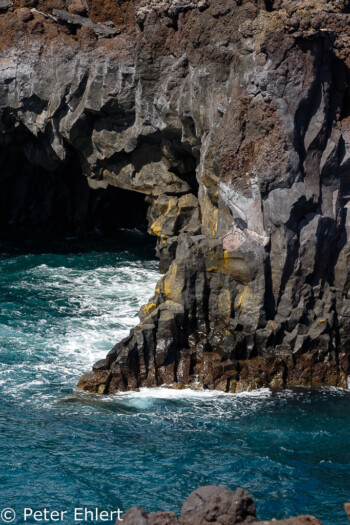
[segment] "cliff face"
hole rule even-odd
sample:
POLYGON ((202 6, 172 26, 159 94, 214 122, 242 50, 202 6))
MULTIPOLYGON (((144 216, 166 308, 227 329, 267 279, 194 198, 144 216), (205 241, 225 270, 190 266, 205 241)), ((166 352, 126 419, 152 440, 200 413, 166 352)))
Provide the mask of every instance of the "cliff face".
MULTIPOLYGON (((90 217, 95 194, 111 195, 118 188, 144 195, 148 206, 147 217, 149 231, 158 238, 157 250, 163 275, 150 302, 140 310, 141 323, 79 382, 79 388, 102 394, 160 384, 194 385, 234 392, 263 386, 330 385, 346 387, 349 364, 350 302, 348 261, 350 224, 347 211, 350 198, 349 39, 346 33, 350 19, 349 2, 308 0, 292 1, 174 0, 113 3, 106 0, 83 2, 22 0, 0 14, 0 103, 2 114, 0 148, 2 194, 0 198, 0 231, 6 235, 35 215, 38 226, 46 216, 38 194, 43 187, 46 203, 61 191, 56 217, 62 212, 73 229, 90 217), (108 16, 115 24, 105 23, 108 16)), ((129 213, 133 217, 137 201, 130 200, 129 213)))

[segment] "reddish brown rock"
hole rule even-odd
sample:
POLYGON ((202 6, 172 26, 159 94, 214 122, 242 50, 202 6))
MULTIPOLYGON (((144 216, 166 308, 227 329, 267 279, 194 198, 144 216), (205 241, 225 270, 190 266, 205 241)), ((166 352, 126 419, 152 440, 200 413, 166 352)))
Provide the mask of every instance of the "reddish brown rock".
POLYGON ((162 512, 147 514, 145 510, 134 507, 128 510, 123 518, 124 525, 275 525, 322 525, 320 521, 311 516, 301 516, 282 520, 262 521, 257 521, 255 506, 252 498, 248 492, 238 488, 235 493, 229 491, 223 487, 209 486, 204 486, 196 490, 188 497, 183 506, 180 517, 170 512, 162 512))
POLYGON ((20 22, 26 23, 32 20, 33 20, 33 15, 29 8, 21 8, 16 11, 17 17, 22 21, 20 22))
POLYGON ((85 16, 87 12, 87 10, 86 6, 84 6, 82 2, 78 1, 76 1, 74 2, 69 4, 67 10, 69 13, 78 15, 85 16))
POLYGON ((350 521, 350 503, 345 503, 344 506, 345 511, 350 521))

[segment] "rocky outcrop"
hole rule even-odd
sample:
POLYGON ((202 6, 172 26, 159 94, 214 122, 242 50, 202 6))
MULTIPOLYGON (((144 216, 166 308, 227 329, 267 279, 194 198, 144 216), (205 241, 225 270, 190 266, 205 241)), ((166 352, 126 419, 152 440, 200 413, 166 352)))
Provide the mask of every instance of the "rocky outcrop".
POLYGON ((204 10, 209 6, 209 2, 206 0, 141 0, 141 1, 136 10, 136 20, 142 27, 148 15, 157 14, 157 16, 161 17, 163 22, 172 27, 173 21, 178 18, 179 14, 194 9, 204 10))
POLYGON ((123 518, 124 525, 240 525, 322 525, 318 519, 310 516, 302 516, 281 520, 264 521, 262 522, 258 520, 253 499, 248 492, 240 488, 234 493, 222 487, 210 486, 204 486, 196 490, 188 497, 183 506, 180 517, 172 512, 160 512, 147 514, 144 510, 136 507, 129 509, 123 518))
MULTIPOLYGON (((18 0, 0 17, 0 105, 2 114, 0 144, 1 161, 0 234, 9 236, 20 227, 30 229, 33 215, 38 229, 47 216, 42 201, 51 202, 61 186, 63 175, 76 182, 73 199, 59 198, 71 229, 84 230, 86 222, 93 225, 94 191, 102 197, 121 190, 146 198, 148 230, 156 238, 162 276, 149 303, 140 310, 140 324, 78 383, 79 388, 101 394, 162 384, 210 388, 233 392, 265 386, 328 385, 346 387, 349 370, 349 327, 350 311, 348 258, 349 144, 349 43, 347 33, 349 10, 347 2, 242 0, 178 1, 122 3, 99 0, 84 3, 66 0, 18 0), (53 20, 53 8, 76 18, 79 24, 53 20), (109 38, 102 38, 95 26, 108 33, 109 38)), ((136 206, 129 196, 126 202, 132 218, 136 206)), ((111 208, 118 215, 119 199, 111 208)), ((64 191, 71 196, 68 181, 64 191)))
POLYGON ((70 9, 70 12, 63 10, 53 9, 53 16, 52 20, 60 22, 74 27, 83 28, 83 27, 92 29, 97 36, 106 38, 114 36, 120 32, 116 28, 103 24, 95 24, 89 19, 74 12, 76 9, 75 7, 70 9))
POLYGON ((6 10, 13 6, 13 2, 8 0, 1 0, 0 3, 0 10, 6 10))

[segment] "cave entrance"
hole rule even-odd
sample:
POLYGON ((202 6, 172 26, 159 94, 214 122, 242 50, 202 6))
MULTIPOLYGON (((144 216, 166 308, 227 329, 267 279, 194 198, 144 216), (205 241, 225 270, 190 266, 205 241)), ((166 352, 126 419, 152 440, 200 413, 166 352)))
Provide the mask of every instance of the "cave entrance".
POLYGON ((70 153, 65 162, 61 162, 55 169, 46 169, 39 165, 29 162, 27 157, 19 147, 0 149, 0 240, 48 240, 72 237, 82 238, 93 233, 111 236, 117 235, 118 229, 135 229, 146 232, 147 228, 146 216, 148 207, 143 194, 117 188, 111 186, 106 189, 91 189, 86 178, 83 174, 79 160, 75 153, 70 153))

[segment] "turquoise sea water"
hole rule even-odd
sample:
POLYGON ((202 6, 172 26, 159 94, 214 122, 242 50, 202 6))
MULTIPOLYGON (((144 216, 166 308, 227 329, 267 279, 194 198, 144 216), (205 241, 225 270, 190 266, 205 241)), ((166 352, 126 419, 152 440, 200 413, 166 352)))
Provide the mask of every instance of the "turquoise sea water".
MULTIPOLYGON (((213 392, 170 391, 162 388, 109 397, 96 397, 76 392, 74 386, 80 375, 86 371, 136 324, 138 307, 150 296, 159 277, 151 246, 146 248, 142 234, 128 232, 123 242, 101 247, 101 243, 50 245, 42 253, 30 244, 20 250, 2 246, 0 265, 0 509, 11 506, 17 513, 14 523, 23 524, 23 508, 66 510, 68 518, 59 523, 73 524, 72 513, 75 507, 99 508, 104 510, 125 509, 136 504, 149 510, 179 510, 183 500, 193 489, 204 484, 223 484, 234 490, 238 485, 247 489, 255 496, 259 518, 280 518, 303 513, 316 514, 327 525, 346 524, 342 503, 350 500, 349 460, 350 456, 350 392, 332 389, 273 392, 265 390, 239 395, 225 395, 213 392)), ((107 523, 88 520, 82 523, 107 523)))

